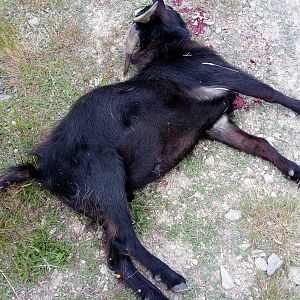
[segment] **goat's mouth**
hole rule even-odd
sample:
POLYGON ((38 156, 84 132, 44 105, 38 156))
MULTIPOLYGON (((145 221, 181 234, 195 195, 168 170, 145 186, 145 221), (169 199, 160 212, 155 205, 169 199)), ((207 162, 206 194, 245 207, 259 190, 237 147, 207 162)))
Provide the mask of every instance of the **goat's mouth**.
MULTIPOLYGON (((140 39, 139 38, 139 32, 136 28, 136 24, 133 24, 130 29, 126 39, 126 43, 125 60, 123 72, 124 76, 128 73, 129 68, 132 55, 136 47, 139 43, 140 39)), ((134 17, 133 22, 136 23, 145 23, 149 22, 151 17, 155 12, 158 6, 158 2, 156 2, 148 8, 145 12, 140 15, 138 15, 140 11, 138 11, 136 16, 134 17)))

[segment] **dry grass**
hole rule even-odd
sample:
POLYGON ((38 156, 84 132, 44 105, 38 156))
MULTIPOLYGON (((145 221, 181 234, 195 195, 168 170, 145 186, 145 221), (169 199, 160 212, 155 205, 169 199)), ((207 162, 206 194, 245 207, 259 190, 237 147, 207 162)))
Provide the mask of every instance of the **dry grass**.
POLYGON ((263 201, 254 202, 246 201, 242 205, 242 209, 247 218, 243 225, 252 241, 254 246, 262 245, 261 244, 262 239, 269 242, 270 248, 282 254, 285 258, 287 262, 291 262, 295 260, 295 256, 293 244, 297 235, 297 231, 299 226, 299 220, 300 206, 299 202, 296 198, 292 199, 288 198, 270 198, 263 201))
POLYGON ((29 52, 26 46, 22 41, 18 40, 18 31, 14 25, 8 21, 2 20, 0 22, 0 77, 8 79, 7 83, 10 87, 19 85, 21 82, 21 78, 22 70, 26 65, 28 60, 30 56, 29 52))
POLYGON ((287 300, 290 294, 288 279, 286 277, 284 273, 284 271, 280 271, 280 273, 279 273, 273 277, 266 279, 266 278, 262 276, 258 278, 258 282, 259 288, 261 292, 260 299, 263 300, 287 300))

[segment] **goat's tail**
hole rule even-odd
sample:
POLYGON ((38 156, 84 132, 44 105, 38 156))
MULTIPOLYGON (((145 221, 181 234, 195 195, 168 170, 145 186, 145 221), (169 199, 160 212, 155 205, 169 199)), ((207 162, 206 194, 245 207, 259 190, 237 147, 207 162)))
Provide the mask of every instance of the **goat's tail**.
POLYGON ((38 173, 38 172, 35 167, 32 163, 24 163, 26 164, 21 164, 11 168, 7 171, 4 175, 0 176, 0 192, 5 192, 8 187, 13 184, 22 182, 26 180, 33 180, 37 177, 38 173))

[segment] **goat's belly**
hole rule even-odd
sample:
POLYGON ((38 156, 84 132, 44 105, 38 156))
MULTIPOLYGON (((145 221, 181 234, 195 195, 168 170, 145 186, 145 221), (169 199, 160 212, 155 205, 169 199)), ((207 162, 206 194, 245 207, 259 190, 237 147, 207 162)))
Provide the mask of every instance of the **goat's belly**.
POLYGON ((177 165, 179 161, 183 159, 191 150, 196 143, 198 139, 199 135, 199 131, 197 129, 193 129, 180 135, 174 135, 170 134, 162 145, 161 151, 153 157, 151 153, 145 151, 143 156, 139 157, 139 161, 135 162, 130 171, 130 184, 133 189, 141 188, 163 175, 169 171, 177 165))

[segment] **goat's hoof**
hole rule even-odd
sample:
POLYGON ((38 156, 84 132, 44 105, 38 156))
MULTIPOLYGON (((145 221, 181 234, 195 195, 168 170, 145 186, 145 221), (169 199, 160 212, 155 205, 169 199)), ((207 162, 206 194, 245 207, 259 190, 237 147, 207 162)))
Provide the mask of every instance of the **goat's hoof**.
POLYGON ((182 283, 176 285, 171 289, 172 291, 177 293, 184 292, 189 289, 188 288, 188 287, 186 283, 182 282, 182 283))

